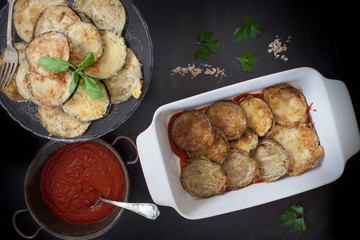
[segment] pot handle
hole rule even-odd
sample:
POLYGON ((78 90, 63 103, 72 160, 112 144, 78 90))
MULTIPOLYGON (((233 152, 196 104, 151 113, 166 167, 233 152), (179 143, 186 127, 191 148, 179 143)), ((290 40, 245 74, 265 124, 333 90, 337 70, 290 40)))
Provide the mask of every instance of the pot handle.
POLYGON ((132 161, 125 162, 127 163, 125 164, 131 165, 137 163, 139 159, 139 156, 136 144, 135 143, 132 139, 126 136, 122 135, 117 137, 116 137, 111 145, 114 146, 119 139, 125 139, 131 143, 136 151, 136 158, 132 161))
POLYGON ((30 211, 27 209, 21 209, 16 211, 15 211, 12 218, 12 222, 15 229, 18 234, 22 237, 27 239, 31 239, 36 237, 39 233, 42 228, 43 227, 39 227, 35 232, 33 235, 27 235, 21 232, 16 223, 16 216, 20 213, 30 211))

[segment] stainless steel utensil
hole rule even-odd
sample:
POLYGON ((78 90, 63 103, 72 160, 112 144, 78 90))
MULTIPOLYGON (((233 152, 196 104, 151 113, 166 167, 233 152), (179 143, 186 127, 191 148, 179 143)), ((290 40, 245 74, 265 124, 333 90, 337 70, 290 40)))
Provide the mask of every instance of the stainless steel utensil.
POLYGON ((132 203, 115 201, 103 198, 102 198, 100 194, 99 195, 98 200, 90 207, 95 207, 99 202, 103 202, 111 204, 134 212, 140 215, 149 219, 154 220, 160 215, 160 212, 155 204, 147 203, 132 203))
POLYGON ((12 34, 11 36, 12 28, 12 20, 13 8, 15 1, 16 0, 8 0, 9 6, 8 14, 7 31, 7 35, 6 39, 7 41, 7 45, 4 52, 2 65, 0 71, 0 88, 2 87, 6 88, 9 84, 15 73, 18 63, 18 54, 15 48, 13 47, 12 42, 12 34))

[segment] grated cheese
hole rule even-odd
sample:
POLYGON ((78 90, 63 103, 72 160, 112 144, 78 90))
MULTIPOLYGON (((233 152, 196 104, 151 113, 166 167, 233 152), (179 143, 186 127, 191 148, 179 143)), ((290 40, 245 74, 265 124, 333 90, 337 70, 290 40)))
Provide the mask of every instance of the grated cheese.
MULTIPOLYGON (((278 59, 280 56, 280 59, 284 61, 288 61, 288 59, 285 54, 280 54, 282 53, 286 51, 287 51, 287 45, 282 43, 280 38, 279 38, 277 34, 275 40, 268 45, 268 53, 273 53, 275 57, 275 59, 278 59)), ((290 42, 291 36, 288 36, 287 40, 284 42, 288 43, 290 42)))

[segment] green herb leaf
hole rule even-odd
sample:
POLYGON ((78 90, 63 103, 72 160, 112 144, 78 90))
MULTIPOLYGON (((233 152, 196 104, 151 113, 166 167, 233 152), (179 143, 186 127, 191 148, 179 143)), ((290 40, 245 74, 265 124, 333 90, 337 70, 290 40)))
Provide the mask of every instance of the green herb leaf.
POLYGON ((42 56, 44 57, 40 57, 38 64, 43 67, 53 71, 60 72, 62 72, 66 70, 70 67, 72 67, 75 71, 76 67, 71 64, 59 58, 54 58, 46 56, 42 56))
POLYGON ((96 80, 93 79, 82 74, 80 74, 81 78, 81 83, 82 87, 87 94, 93 99, 98 99, 102 97, 103 95, 96 81, 96 80))
POLYGON ((92 52, 88 52, 85 56, 80 64, 79 63, 78 70, 80 70, 81 71, 93 64, 94 60, 94 54, 92 52))
POLYGON ((244 72, 252 72, 252 70, 251 66, 255 66, 257 63, 257 59, 254 57, 253 56, 254 52, 246 50, 241 57, 237 58, 236 59, 240 62, 241 70, 244 72))
POLYGON ((295 231, 302 231, 300 230, 306 231, 306 226, 304 216, 304 209, 302 206, 298 205, 290 205, 289 208, 283 211, 278 219, 281 222, 285 225, 288 226, 292 226, 292 230, 295 231))
POLYGON ((78 84, 79 79, 79 75, 77 71, 72 71, 70 75, 70 77, 72 80, 69 87, 69 91, 70 93, 74 92, 78 84))
POLYGON ((244 27, 235 28, 237 29, 234 31, 234 42, 236 43, 247 40, 247 39, 249 35, 251 39, 255 39, 261 32, 259 25, 253 21, 253 18, 248 16, 245 16, 244 19, 244 27))
POLYGON ((198 47, 198 49, 196 49, 194 53, 194 57, 197 59, 200 55, 202 59, 209 60, 210 60, 210 53, 215 53, 220 49, 221 45, 218 41, 217 39, 213 38, 211 39, 212 32, 206 32, 203 30, 198 33, 199 42, 195 43, 198 47))

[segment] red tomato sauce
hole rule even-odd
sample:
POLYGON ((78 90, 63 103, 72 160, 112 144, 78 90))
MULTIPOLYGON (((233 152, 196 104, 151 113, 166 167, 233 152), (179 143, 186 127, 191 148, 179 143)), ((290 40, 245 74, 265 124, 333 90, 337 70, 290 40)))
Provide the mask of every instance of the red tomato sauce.
POLYGON ((67 222, 78 224, 87 224, 99 221, 111 214, 116 207, 107 203, 99 202, 95 207, 91 207, 96 201, 99 193, 105 198, 121 201, 125 188, 125 176, 121 165, 117 158, 109 149, 102 145, 94 142, 89 141, 87 142, 79 142, 67 144, 55 152, 46 163, 42 172, 40 185, 42 194, 44 201, 50 210, 59 218, 67 222))

